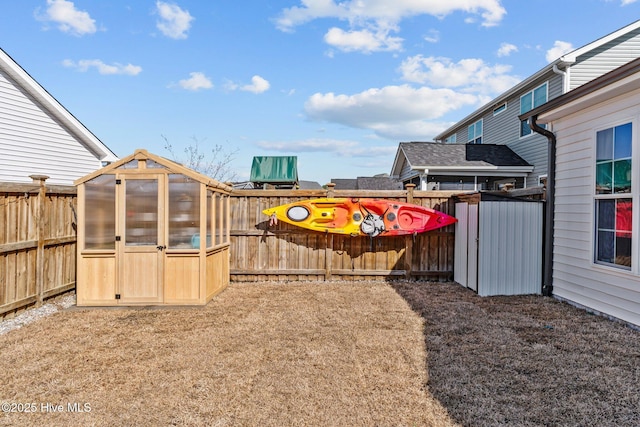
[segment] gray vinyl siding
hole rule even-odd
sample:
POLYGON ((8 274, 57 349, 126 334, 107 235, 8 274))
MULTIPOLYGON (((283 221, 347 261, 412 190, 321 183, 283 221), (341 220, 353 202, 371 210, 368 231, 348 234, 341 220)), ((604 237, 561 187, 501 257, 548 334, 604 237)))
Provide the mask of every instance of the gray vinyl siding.
MULTIPOLYGON (((633 119, 634 127, 638 125, 640 118, 640 89, 632 92, 554 122, 553 127, 557 137, 557 163, 553 261, 553 291, 555 296, 635 324, 640 326, 640 269, 637 265, 639 257, 636 253, 632 261, 633 271, 594 264, 594 233, 595 131, 633 119)), ((634 128, 634 152, 638 147, 638 133, 634 128)), ((637 217, 637 210, 634 204, 633 213, 637 217)))
MULTIPOLYGON (((547 138, 535 133, 520 139, 520 122, 518 118, 520 111, 520 96, 538 87, 546 82, 548 83, 548 100, 552 99, 563 94, 563 77, 551 71, 539 79, 533 82, 520 92, 507 99, 507 109, 498 115, 493 116, 493 108, 487 110, 482 117, 483 123, 483 137, 482 142, 486 144, 496 144, 507 145, 530 164, 535 166, 533 172, 528 176, 526 186, 528 187, 538 185, 539 176, 547 174, 547 138)), ((456 131, 458 143, 463 143, 467 141, 467 127, 481 118, 477 117, 473 120, 462 123, 456 131)))
POLYGON ((412 178, 417 175, 416 171, 411 169, 410 165, 403 156, 403 163, 400 174, 399 179, 403 182, 412 178))
POLYGON ((640 55, 640 29, 636 29, 622 36, 586 53, 578 57, 576 63, 571 66, 570 71, 570 89, 573 89, 594 79, 639 57, 640 55))
POLYGON ((508 134, 508 140, 507 145, 530 164, 534 166, 534 170, 527 176, 527 187, 538 185, 539 177, 547 174, 548 170, 548 142, 547 138, 537 133, 534 133, 524 137, 520 138, 520 122, 518 118, 520 105, 520 97, 524 94, 534 89, 547 82, 548 86, 548 101, 562 95, 563 77, 555 73, 550 73, 542 79, 529 86, 529 87, 516 95, 510 102, 514 103, 514 111, 509 121, 516 124, 510 127, 508 131, 504 131, 503 134, 508 134))
POLYGON ((6 75, 0 72, 0 181, 9 182, 31 182, 29 175, 37 174, 49 176, 48 184, 73 184, 74 180, 100 168, 102 162, 65 128, 47 114, 44 109, 24 92, 6 75))

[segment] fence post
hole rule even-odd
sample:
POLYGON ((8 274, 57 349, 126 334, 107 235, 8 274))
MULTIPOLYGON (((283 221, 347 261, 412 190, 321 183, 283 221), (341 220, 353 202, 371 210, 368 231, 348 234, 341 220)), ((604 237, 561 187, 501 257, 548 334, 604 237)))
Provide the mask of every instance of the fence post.
MULTIPOLYGON (((413 244, 415 235, 409 235, 405 237, 405 275, 406 279, 411 279, 412 274, 413 258, 413 244)), ((417 185, 410 183, 405 185, 407 192, 407 203, 413 203, 414 199, 414 190, 417 185)))
POLYGON ((407 203, 413 203, 414 193, 414 192, 416 185, 411 183, 409 183, 405 185, 405 187, 407 191, 407 203))
MULTIPOLYGON (((332 274, 332 262, 333 254, 334 234, 326 232, 326 236, 325 259, 325 281, 330 281, 332 274)), ((336 184, 331 182, 326 185, 327 189, 327 198, 333 198, 336 184)))
POLYGON ((45 236, 45 209, 46 187, 45 181, 49 178, 49 176, 43 175, 30 175, 29 177, 32 179, 34 184, 39 184, 39 192, 37 198, 36 223, 37 242, 36 259, 36 272, 35 277, 36 291, 36 306, 42 306, 44 289, 44 280, 45 274, 44 270, 45 258, 44 248, 45 236))
POLYGON ((327 189, 327 193, 326 197, 329 198, 333 198, 334 196, 334 192, 336 184, 332 182, 331 182, 327 184, 326 185, 327 189))

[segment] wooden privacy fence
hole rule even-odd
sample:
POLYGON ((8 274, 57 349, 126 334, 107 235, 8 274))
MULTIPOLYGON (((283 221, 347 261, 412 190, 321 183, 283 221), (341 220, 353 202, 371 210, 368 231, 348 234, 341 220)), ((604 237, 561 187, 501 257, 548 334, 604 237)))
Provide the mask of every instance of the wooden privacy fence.
POLYGON ((46 176, 33 175, 33 184, 0 183, 0 317, 9 312, 34 304, 39 304, 44 300, 75 288, 76 266, 76 250, 75 213, 76 191, 75 187, 58 186, 45 186, 46 176))
POLYGON ((382 237, 371 238, 366 236, 355 237, 311 231, 280 222, 277 226, 269 226, 269 218, 262 213, 264 209, 304 199, 326 197, 381 198, 407 202, 435 209, 454 216, 454 206, 451 200, 451 192, 433 192, 415 191, 413 185, 408 185, 406 190, 383 191, 361 190, 336 190, 330 185, 328 190, 234 190, 231 195, 231 259, 230 272, 232 281, 289 280, 363 280, 375 277, 396 277, 417 279, 444 280, 452 278, 454 253, 454 226, 410 236, 382 237))
MULTIPOLYGON (((268 217, 262 213, 263 209, 303 199, 324 197, 381 198, 403 201, 435 209, 453 215, 454 209, 450 192, 431 192, 415 191, 411 185, 405 190, 385 191, 335 190, 330 186, 328 190, 234 190, 231 194, 231 222, 230 271, 232 281, 357 280, 386 277, 433 279, 449 279, 453 276, 454 242, 454 226, 412 236, 382 237, 357 237, 315 232, 282 223, 270 228, 268 217)), ((74 289, 76 284, 76 187, 46 186, 44 176, 33 176, 33 184, 0 183, 0 316, 74 289)))

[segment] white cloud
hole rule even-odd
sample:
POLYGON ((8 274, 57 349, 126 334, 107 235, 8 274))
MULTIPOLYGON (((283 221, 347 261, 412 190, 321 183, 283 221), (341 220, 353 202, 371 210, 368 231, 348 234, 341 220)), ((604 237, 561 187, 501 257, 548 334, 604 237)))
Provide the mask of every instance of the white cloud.
POLYGON ((546 58, 547 62, 552 62, 559 58, 563 55, 572 51, 575 50, 571 43, 562 41, 555 41, 554 47, 548 50, 546 54, 546 58))
POLYGON ((96 59, 88 60, 90 59, 76 61, 67 59, 62 62, 65 67, 74 68, 81 72, 85 72, 92 68, 96 68, 99 74, 108 75, 130 75, 134 76, 142 72, 142 67, 129 64, 125 65, 117 63, 109 65, 100 60, 96 59))
POLYGON ((337 27, 333 27, 325 34, 324 39, 326 43, 340 50, 347 52, 356 51, 360 51, 364 53, 369 53, 379 51, 393 51, 401 49, 403 39, 389 36, 389 31, 381 30, 373 32, 368 29, 357 31, 345 31, 337 27))
POLYGON ((638 0, 622 0, 621 5, 621 6, 625 6, 636 2, 638 0))
POLYGON ((225 89, 229 91, 234 91, 238 89, 239 87, 239 85, 230 80, 226 80, 224 86, 225 89))
POLYGON ((449 58, 427 57, 417 55, 405 59, 399 68, 403 80, 415 83, 432 85, 436 87, 455 88, 467 93, 474 93, 490 98, 503 92, 517 84, 521 80, 516 76, 510 75, 511 66, 505 65, 488 65, 481 59, 463 59, 454 64, 449 58))
POLYGON ((442 129, 442 125, 432 122, 449 112, 464 107, 478 105, 482 99, 477 96, 454 91, 450 89, 413 88, 407 85, 389 86, 378 89, 372 89, 353 95, 338 95, 331 93, 324 94, 318 93, 311 96, 305 104, 305 112, 310 119, 342 124, 351 127, 371 130, 381 137, 395 139, 402 135, 411 135, 423 139, 435 135, 436 131, 442 129))
POLYGON ((209 89, 213 88, 213 84, 210 79, 206 77, 204 73, 198 72, 190 72, 190 79, 184 79, 179 81, 179 86, 187 90, 193 91, 197 91, 203 89, 209 89))
POLYGON ((514 45, 509 43, 502 43, 499 48, 497 52, 497 57, 502 57, 509 56, 511 53, 518 52, 518 48, 514 45))
POLYGON ((259 147, 273 151, 288 153, 307 153, 311 152, 328 153, 333 153, 343 157, 364 157, 368 158, 379 157, 387 158, 395 154, 398 146, 372 146, 368 145, 364 146, 359 142, 348 140, 342 140, 318 138, 310 138, 310 139, 291 141, 261 141, 257 143, 259 147))
POLYGON ((62 31, 73 35, 80 36, 87 34, 94 34, 97 30, 95 20, 91 18, 88 12, 77 10, 73 2, 65 0, 47 0, 48 7, 43 15, 39 15, 36 10, 36 18, 42 21, 51 21, 58 24, 58 28, 62 31))
POLYGON ((382 28, 390 24, 394 25, 405 18, 424 14, 442 17, 454 12, 459 11, 482 17, 482 26, 493 26, 498 24, 506 13, 499 0, 397 0, 393 2, 386 0, 349 0, 336 3, 332 0, 302 0, 301 5, 283 9, 276 21, 277 27, 283 31, 292 31, 295 27, 320 18, 334 18, 348 21, 352 26, 364 22, 374 22, 382 28))
POLYGON ((428 31, 427 35, 424 36, 424 40, 430 43, 435 43, 439 42, 440 38, 440 34, 438 30, 432 29, 428 31))
POLYGON ((224 86, 226 90, 232 91, 239 90, 251 92, 257 94, 262 93, 266 91, 270 88, 270 83, 265 79, 258 75, 254 75, 251 80, 251 84, 241 85, 232 81, 227 81, 224 86))
POLYGON ((409 84, 375 88, 354 94, 317 93, 308 98, 305 104, 304 112, 310 120, 333 123, 354 128, 370 130, 379 137, 396 140, 429 140, 452 124, 444 118, 449 114, 464 110, 472 110, 485 104, 496 96, 512 87, 520 81, 518 77, 510 74, 511 66, 498 64, 492 66, 479 59, 465 59, 455 62, 447 58, 425 57, 418 55, 405 59, 399 69, 404 80, 421 86, 415 87, 409 84))
POLYGON ((166 36, 175 39, 187 39, 187 31, 191 28, 191 23, 194 19, 188 11, 182 9, 176 5, 160 1, 156 1, 156 11, 159 15, 160 19, 157 23, 157 28, 166 36))
POLYGON ((346 12, 342 5, 338 5, 334 4, 333 0, 302 0, 303 7, 294 6, 290 8, 284 8, 280 15, 275 21, 277 28, 285 32, 291 32, 297 26, 316 19, 321 18, 337 17, 343 19, 347 18, 346 12))
MULTIPOLYGON (((406 18, 422 15, 431 15, 441 18, 453 12, 462 11, 482 19, 482 25, 486 27, 498 25, 506 13, 499 0, 397 0, 393 2, 386 0, 347 0, 336 3, 332 0, 301 0, 301 5, 283 9, 275 21, 277 28, 285 32, 291 32, 298 26, 319 18, 332 18, 348 22, 349 30, 332 28, 325 35, 326 42, 344 51, 360 51, 366 53, 382 50, 389 51, 397 51, 402 49, 402 38, 390 36, 390 32, 399 32, 399 23, 406 18)), ((439 35, 431 33, 424 39, 430 42, 438 41, 439 35)), ((474 20, 464 22, 475 22, 474 20)))

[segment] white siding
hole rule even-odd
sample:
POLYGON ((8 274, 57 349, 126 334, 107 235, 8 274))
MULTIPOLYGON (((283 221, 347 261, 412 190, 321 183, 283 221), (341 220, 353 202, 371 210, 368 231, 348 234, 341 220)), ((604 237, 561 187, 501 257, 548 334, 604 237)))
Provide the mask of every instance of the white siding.
MULTIPOLYGON (((563 118, 553 123, 553 129, 557 138, 557 166, 554 236, 554 252, 553 277, 554 295, 640 326, 640 269, 638 265, 639 254, 634 254, 632 272, 595 264, 593 258, 595 143, 595 130, 617 125, 623 122, 634 121, 634 186, 640 185, 638 162, 640 158, 639 130, 640 120, 640 89, 610 101, 563 118)), ((638 227, 640 221, 634 220, 634 240, 640 238, 638 227)), ((633 213, 637 219, 640 210, 637 197, 634 201, 633 213)))
POLYGON ((48 184, 73 184, 74 180, 100 168, 102 162, 69 132, 53 119, 36 103, 22 91, 4 74, 0 71, 0 181, 11 182, 31 182, 29 175, 37 174, 49 176, 48 184))
POLYGON ((573 89, 594 79, 639 57, 640 48, 640 29, 636 29, 624 35, 578 57, 576 63, 570 68, 570 89, 573 89))

